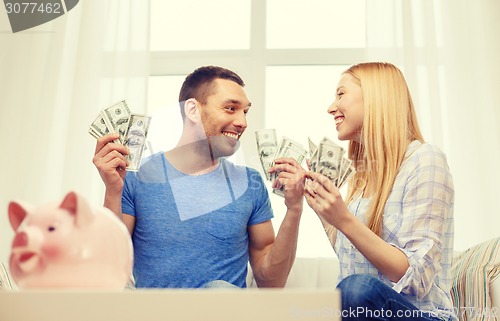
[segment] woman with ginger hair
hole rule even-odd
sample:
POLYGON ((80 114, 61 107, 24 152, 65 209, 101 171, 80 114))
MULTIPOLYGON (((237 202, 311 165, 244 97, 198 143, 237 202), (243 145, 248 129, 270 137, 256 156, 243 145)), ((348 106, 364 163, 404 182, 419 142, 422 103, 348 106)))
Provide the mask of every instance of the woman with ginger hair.
POLYGON ((437 147, 425 142, 419 128, 412 99, 404 77, 398 68, 388 63, 361 63, 351 67, 343 73, 337 88, 335 100, 327 112, 333 116, 339 140, 349 140, 348 154, 357 172, 351 177, 345 202, 332 181, 318 173, 308 172, 305 193, 307 202, 321 219, 340 262, 339 288, 342 294, 343 320, 456 320, 450 295, 453 242, 453 223, 454 189, 452 179, 445 156, 437 147))

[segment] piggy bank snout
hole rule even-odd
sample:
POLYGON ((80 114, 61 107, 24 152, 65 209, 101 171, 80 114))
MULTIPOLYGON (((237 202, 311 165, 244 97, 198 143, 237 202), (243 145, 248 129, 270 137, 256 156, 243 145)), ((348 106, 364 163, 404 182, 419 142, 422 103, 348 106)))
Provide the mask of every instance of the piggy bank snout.
POLYGON ((12 245, 13 248, 20 247, 27 247, 28 245, 28 237, 27 233, 23 232, 20 232, 15 235, 12 245))
POLYGON ((43 232, 39 229, 35 227, 26 227, 16 233, 13 240, 12 245, 12 249, 31 248, 36 248, 40 247, 40 244, 43 243, 44 237, 43 232))

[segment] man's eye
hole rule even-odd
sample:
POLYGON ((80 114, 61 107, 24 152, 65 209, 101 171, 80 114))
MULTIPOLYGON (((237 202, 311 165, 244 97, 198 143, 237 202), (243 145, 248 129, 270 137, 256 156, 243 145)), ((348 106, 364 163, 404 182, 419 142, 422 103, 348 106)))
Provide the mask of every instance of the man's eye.
POLYGON ((231 106, 229 106, 225 108, 227 109, 225 110, 234 111, 235 109, 235 107, 231 106))

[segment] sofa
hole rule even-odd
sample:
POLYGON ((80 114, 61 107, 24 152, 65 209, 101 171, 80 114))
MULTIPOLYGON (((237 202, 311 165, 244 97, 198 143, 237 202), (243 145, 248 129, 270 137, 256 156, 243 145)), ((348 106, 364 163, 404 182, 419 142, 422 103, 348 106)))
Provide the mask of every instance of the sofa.
MULTIPOLYGON (((500 237, 484 242, 461 252, 455 252, 453 264, 453 278, 452 297, 459 320, 467 321, 472 320, 487 320, 491 321, 500 320, 500 237)), ((285 288, 311 288, 315 289, 330 288, 335 288, 339 271, 339 263, 336 257, 313 258, 297 257, 295 261, 286 284, 285 288)), ((250 268, 246 281, 249 287, 257 287, 250 268)))

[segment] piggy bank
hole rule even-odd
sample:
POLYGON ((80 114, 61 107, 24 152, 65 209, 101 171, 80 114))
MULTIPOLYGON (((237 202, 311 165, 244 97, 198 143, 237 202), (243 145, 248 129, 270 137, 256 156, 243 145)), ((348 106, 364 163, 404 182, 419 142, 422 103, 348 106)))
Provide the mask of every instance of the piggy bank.
POLYGON ((16 202, 10 202, 8 211, 10 222, 15 234, 12 244, 9 263, 11 275, 20 289, 43 288, 97 288, 124 289, 131 275, 133 256, 133 250, 130 236, 124 224, 108 209, 103 207, 91 208, 83 198, 74 192, 69 192, 60 204, 52 204, 31 208, 16 202))

